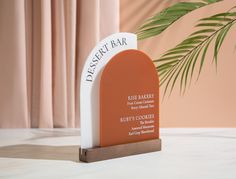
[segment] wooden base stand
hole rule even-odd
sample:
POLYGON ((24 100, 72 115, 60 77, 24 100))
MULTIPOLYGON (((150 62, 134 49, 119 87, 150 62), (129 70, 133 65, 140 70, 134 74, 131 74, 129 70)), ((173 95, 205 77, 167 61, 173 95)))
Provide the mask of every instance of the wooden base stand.
POLYGON ((153 139, 155 140, 150 140, 132 143, 116 145, 115 146, 101 147, 86 149, 79 149, 79 157, 80 161, 87 162, 94 162, 104 160, 121 157, 125 157, 126 156, 139 154, 157 151, 159 151, 161 150, 161 139, 153 139))

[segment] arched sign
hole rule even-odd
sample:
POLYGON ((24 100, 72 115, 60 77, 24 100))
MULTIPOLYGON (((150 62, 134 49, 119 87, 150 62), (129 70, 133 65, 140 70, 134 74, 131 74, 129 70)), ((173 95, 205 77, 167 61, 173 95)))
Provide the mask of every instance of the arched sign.
POLYGON ((142 52, 138 50, 125 50, 114 56, 107 64, 102 72, 100 83, 100 146, 103 147, 138 142, 147 140, 158 139, 159 137, 159 81, 155 66, 150 58, 142 52))

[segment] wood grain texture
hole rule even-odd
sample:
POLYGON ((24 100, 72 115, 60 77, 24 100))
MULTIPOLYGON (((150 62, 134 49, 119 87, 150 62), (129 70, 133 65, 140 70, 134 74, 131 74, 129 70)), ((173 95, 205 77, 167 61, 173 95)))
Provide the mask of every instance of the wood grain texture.
POLYGON ((86 162, 91 163, 89 162, 94 162, 104 160, 122 157, 139 154, 151 152, 160 151, 161 149, 161 139, 153 139, 155 140, 150 140, 139 142, 131 143, 127 144, 123 144, 112 146, 104 147, 100 147, 88 149, 78 149, 80 150, 79 153, 80 161, 86 162))

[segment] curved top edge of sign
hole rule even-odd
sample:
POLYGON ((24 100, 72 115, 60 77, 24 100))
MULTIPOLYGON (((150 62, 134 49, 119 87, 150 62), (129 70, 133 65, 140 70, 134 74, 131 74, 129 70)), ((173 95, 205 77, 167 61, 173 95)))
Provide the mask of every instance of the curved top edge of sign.
MULTIPOLYGON (((105 43, 112 39, 121 37, 123 36, 131 39, 135 39, 136 50, 137 48, 137 35, 133 33, 125 32, 118 32, 120 33, 115 33, 108 36, 103 39, 97 43, 97 44, 90 52, 87 57, 83 66, 83 68, 81 74, 81 82, 79 83, 82 83, 82 79, 85 74, 85 73, 90 62, 89 59, 91 59, 98 49, 102 47, 105 43)), ((114 55, 120 52, 118 50, 117 53, 113 54, 114 55)))

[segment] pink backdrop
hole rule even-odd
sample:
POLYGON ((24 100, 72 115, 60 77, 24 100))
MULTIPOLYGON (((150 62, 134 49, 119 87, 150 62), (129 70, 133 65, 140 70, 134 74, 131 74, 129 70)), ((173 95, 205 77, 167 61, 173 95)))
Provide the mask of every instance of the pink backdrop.
MULTIPOLYGON (((0 123, 0 127, 79 127, 79 82, 80 74, 85 58, 94 45, 102 38, 119 30, 119 0, 51 0, 43 0, 39 1, 29 0, 0 0, 0 7, 0 123)), ((226 39, 219 56, 218 73, 212 63, 212 53, 207 54, 208 59, 198 82, 193 83, 184 96, 179 96, 179 89, 175 88, 174 92, 170 98, 164 100, 161 104, 161 127, 236 127, 236 72, 235 33, 235 26, 226 39)), ((149 54, 153 59, 157 58, 167 50, 175 45, 192 32, 197 19, 227 10, 236 4, 236 0, 224 0, 224 1, 198 10, 188 15, 176 23, 159 37, 145 40, 139 43, 139 48, 149 54)), ((160 0, 120 0, 120 31, 135 32, 138 26, 148 17, 173 3, 179 0, 166 1, 160 0)))
MULTIPOLYGON (((161 127, 236 127, 236 53, 235 49, 236 41, 236 25, 234 27, 226 38, 219 55, 219 60, 217 74, 215 67, 212 63, 212 53, 209 53, 206 58, 207 60, 202 73, 198 82, 192 84, 184 96, 180 96, 178 87, 174 89, 174 91, 171 97, 164 100, 161 104, 161 127)), ((225 1, 202 8, 191 13, 176 23, 160 36, 144 40, 139 43, 139 48, 149 54, 154 59, 156 59, 167 50, 183 40, 188 35, 194 31, 193 27, 196 23, 198 19, 229 10, 232 7, 236 5, 236 0, 223 0, 225 1)), ((135 32, 138 26, 148 17, 158 12, 164 8, 178 1, 178 0, 167 1, 159 0, 141 0, 135 1, 125 0, 121 0, 120 9, 120 27, 121 31, 135 32)))
POLYGON ((108 35, 119 31, 119 3, 115 0, 56 0, 1 0, 0 3, 0 103, 0 127, 79 127, 79 89, 80 73, 85 59, 90 51, 98 41, 108 35))

